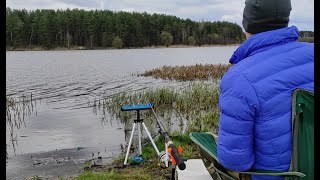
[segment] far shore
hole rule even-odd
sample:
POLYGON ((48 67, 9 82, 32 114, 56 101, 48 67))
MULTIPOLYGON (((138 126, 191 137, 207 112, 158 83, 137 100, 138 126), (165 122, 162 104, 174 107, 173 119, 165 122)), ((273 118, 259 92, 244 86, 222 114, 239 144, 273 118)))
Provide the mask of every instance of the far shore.
MULTIPOLYGON (((106 48, 100 47, 96 47, 92 48, 83 46, 73 46, 69 48, 65 47, 59 47, 51 48, 49 49, 37 46, 30 47, 32 48, 26 47, 23 48, 19 47, 14 48, 12 47, 6 47, 6 51, 59 51, 78 50, 114 50, 117 48, 109 48, 111 47, 106 48)), ((166 48, 187 48, 206 47, 217 47, 234 46, 238 46, 241 44, 234 44, 218 45, 220 44, 212 45, 203 45, 199 46, 193 45, 185 45, 182 44, 178 45, 172 45, 167 47, 165 46, 156 46, 138 47, 125 47, 120 49, 147 49, 166 48)))

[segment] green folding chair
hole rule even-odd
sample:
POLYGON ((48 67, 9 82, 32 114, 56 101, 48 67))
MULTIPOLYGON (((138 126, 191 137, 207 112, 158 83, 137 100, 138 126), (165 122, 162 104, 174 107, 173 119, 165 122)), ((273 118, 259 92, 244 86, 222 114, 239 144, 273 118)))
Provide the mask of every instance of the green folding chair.
MULTIPOLYGON (((284 176, 288 180, 304 179, 305 180, 314 180, 314 93, 312 92, 301 89, 296 89, 293 94, 292 105, 292 117, 293 149, 290 168, 288 172, 284 172, 268 170, 252 170, 244 172, 234 172, 240 174, 240 179, 245 175, 253 175, 276 176, 284 176)), ((219 162, 217 155, 217 144, 215 139, 215 135, 207 132, 193 132, 189 134, 192 141, 198 145, 204 157, 209 160, 212 164, 215 171, 216 176, 220 179, 228 179, 232 180, 236 179, 228 172, 233 172, 225 169, 219 162)))

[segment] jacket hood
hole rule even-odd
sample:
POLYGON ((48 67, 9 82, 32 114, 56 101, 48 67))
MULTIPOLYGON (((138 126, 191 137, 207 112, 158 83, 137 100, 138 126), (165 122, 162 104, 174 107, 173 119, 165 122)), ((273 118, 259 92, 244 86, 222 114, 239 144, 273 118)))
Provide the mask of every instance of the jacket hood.
POLYGON ((270 31, 268 31, 252 35, 252 36, 243 43, 240 46, 234 53, 230 59, 229 63, 235 64, 248 57, 257 53, 275 46, 287 43, 292 41, 296 41, 297 40, 299 35, 299 31, 297 27, 293 26, 289 27, 288 27, 270 31))

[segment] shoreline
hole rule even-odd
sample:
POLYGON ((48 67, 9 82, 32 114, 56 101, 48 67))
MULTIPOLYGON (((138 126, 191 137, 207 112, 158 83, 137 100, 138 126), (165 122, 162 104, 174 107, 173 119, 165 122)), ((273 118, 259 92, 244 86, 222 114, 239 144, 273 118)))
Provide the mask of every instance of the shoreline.
POLYGON ((180 44, 181 45, 172 45, 168 47, 164 46, 153 46, 139 47, 123 48, 119 49, 113 48, 102 48, 104 47, 89 48, 82 46, 73 46, 69 48, 63 47, 58 47, 54 48, 46 49, 45 48, 36 46, 31 48, 18 48, 6 47, 6 51, 65 51, 84 50, 111 50, 138 49, 152 49, 171 48, 192 48, 211 47, 223 47, 234 46, 238 46, 241 44, 230 44, 222 45, 218 44, 214 45, 203 45, 199 46, 191 45, 193 46, 188 45, 184 45, 180 44))

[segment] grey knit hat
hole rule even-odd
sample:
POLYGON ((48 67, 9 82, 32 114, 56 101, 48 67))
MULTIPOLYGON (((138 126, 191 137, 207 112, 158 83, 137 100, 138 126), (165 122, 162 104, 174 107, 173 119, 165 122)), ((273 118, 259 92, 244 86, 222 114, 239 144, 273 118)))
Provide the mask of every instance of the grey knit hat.
POLYGON ((288 26, 289 19, 291 8, 292 10, 291 4, 291 0, 245 0, 245 7, 243 13, 243 21, 242 21, 244 29, 248 32, 254 34, 262 32, 267 31, 283 28, 288 26))

